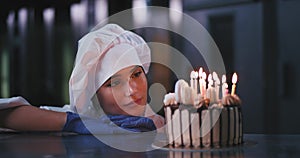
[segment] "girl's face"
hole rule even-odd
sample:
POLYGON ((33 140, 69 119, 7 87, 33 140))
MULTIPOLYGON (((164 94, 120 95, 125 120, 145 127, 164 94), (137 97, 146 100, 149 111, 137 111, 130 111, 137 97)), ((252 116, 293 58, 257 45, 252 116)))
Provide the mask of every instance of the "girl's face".
POLYGON ((143 115, 147 101, 147 80, 144 72, 141 66, 130 66, 119 71, 115 74, 102 85, 96 93, 100 104, 106 114, 116 115, 118 114, 140 116, 143 115))

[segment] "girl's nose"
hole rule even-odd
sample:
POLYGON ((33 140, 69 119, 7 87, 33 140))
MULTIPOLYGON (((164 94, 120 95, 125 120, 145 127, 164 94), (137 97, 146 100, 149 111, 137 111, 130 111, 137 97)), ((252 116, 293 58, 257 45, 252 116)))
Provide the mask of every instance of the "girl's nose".
POLYGON ((125 90, 125 96, 129 97, 130 96, 134 95, 137 91, 137 85, 134 81, 130 80, 126 83, 125 90))

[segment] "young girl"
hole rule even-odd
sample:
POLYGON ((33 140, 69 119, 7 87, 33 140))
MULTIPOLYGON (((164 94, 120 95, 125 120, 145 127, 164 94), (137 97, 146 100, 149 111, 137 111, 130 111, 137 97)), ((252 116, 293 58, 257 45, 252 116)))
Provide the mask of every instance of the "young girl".
POLYGON ((148 70, 151 60, 150 49, 142 38, 134 33, 126 30, 115 24, 108 24, 103 27, 95 30, 87 34, 80 40, 74 68, 69 81, 70 105, 66 105, 62 108, 55 110, 51 107, 38 108, 30 105, 24 98, 20 97, 0 99, 0 126, 6 128, 23 131, 64 131, 88 134, 92 132, 101 133, 107 133, 126 132, 126 130, 139 132, 144 131, 149 131, 161 128, 164 124, 164 118, 154 113, 151 108, 147 103, 147 80, 145 74, 148 70), (115 125, 123 128, 122 130, 115 125))

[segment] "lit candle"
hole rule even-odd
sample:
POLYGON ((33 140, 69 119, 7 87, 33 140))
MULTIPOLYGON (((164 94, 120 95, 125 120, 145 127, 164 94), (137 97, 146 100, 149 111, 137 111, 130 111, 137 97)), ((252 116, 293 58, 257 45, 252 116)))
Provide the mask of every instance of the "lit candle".
POLYGON ((216 72, 213 72, 213 78, 215 81, 215 88, 216 96, 217 102, 219 100, 220 86, 220 80, 216 72))
POLYGON ((198 81, 197 80, 198 76, 198 72, 196 71, 192 71, 190 75, 190 79, 191 77, 190 82, 190 87, 196 92, 197 92, 198 86, 198 81))
POLYGON ((213 84, 212 76, 213 75, 209 74, 208 79, 208 88, 211 88, 213 84))
POLYGON ((200 80, 202 78, 203 68, 201 66, 198 72, 199 78, 200 80))
POLYGON ((206 89, 206 78, 207 76, 205 72, 203 72, 202 75, 202 79, 203 83, 202 81, 203 85, 205 91, 206 89))
POLYGON ((196 71, 194 71, 194 76, 193 80, 194 84, 194 89, 197 95, 198 91, 198 79, 197 81, 198 76, 198 72, 196 71))
POLYGON ((199 80, 199 84, 200 94, 203 94, 203 86, 202 77, 203 69, 201 66, 198 72, 199 80))
POLYGON ((211 103, 214 103, 215 101, 215 95, 214 97, 215 93, 215 89, 212 87, 213 83, 212 76, 213 75, 209 74, 208 79, 208 83, 207 96, 210 100, 211 103))
POLYGON ((202 94, 205 99, 206 97, 206 80, 207 76, 205 72, 203 72, 202 75, 202 94))
POLYGON ((225 97, 227 95, 227 91, 228 85, 226 82, 226 75, 222 75, 222 97, 225 97))
POLYGON ((235 72, 232 77, 232 86, 231 95, 234 95, 235 94, 236 86, 237 79, 237 75, 235 72))
POLYGON ((194 75, 194 71, 191 71, 190 76, 190 87, 193 88, 194 86, 194 80, 193 82, 194 75))

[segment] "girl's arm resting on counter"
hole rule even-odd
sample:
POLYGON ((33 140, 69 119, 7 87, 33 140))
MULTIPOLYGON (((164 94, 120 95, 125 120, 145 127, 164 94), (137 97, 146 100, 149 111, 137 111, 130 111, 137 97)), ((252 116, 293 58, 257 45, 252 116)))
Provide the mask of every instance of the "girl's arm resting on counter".
POLYGON ((17 107, 0 110, 0 127, 5 128, 7 128, 19 131, 61 131, 63 128, 66 122, 67 114, 63 112, 58 112, 47 110, 41 109, 37 107, 28 105, 23 105, 25 106, 19 106, 17 107))
POLYGON ((41 109, 37 107, 29 105, 25 105, 12 108, 4 109, 0 110, 0 128, 6 128, 18 131, 58 131, 73 132, 81 134, 91 134, 91 132, 87 129, 82 121, 84 119, 86 124, 87 123, 94 133, 101 134, 127 133, 134 132, 138 132, 151 131, 156 129, 155 125, 151 119, 144 117, 125 116, 120 115, 96 119, 90 118, 85 117, 81 118, 78 114, 70 112, 58 112, 49 110, 41 109), (115 122, 112 124, 108 122, 115 122))

